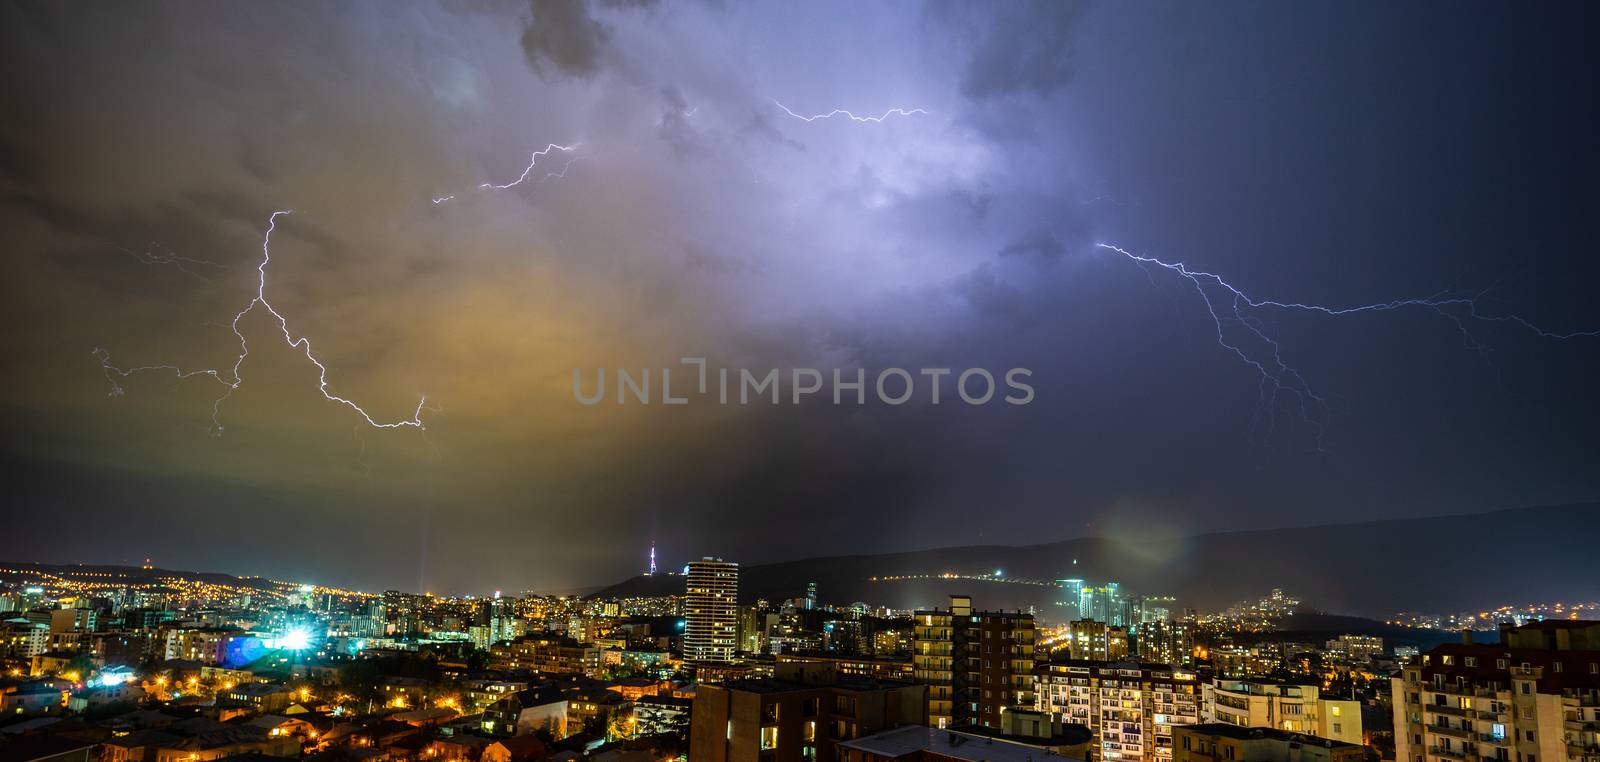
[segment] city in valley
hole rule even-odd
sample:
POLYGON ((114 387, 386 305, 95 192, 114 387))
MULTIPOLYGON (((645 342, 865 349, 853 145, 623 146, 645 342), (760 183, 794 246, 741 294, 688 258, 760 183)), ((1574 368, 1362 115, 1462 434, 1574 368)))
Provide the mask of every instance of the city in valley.
MULTIPOLYGON (((954 594, 911 610, 837 599, 813 582, 778 600, 741 595, 739 563, 715 557, 693 559, 674 572, 657 571, 652 547, 647 571, 623 586, 586 595, 491 592, 473 597, 360 591, 297 582, 139 567, 6 564, 0 570, 0 753, 8 760, 163 762, 274 759, 513 762, 581 757, 610 760, 1049 760, 1172 762, 1593 762, 1600 754, 1600 603, 1497 604, 1479 612, 1409 613, 1386 622, 1320 612, 1281 588, 1218 610, 1201 610, 1157 591, 1132 590, 1111 580, 1077 578, 1026 582, 1058 600, 1041 608, 989 610, 980 596, 954 594), (653 595, 618 593, 629 584, 661 591, 653 595)), ((929 574, 950 584, 992 589, 1006 578, 999 571, 929 574)))
POLYGON ((0 0, 0 762, 1600 762, 1600 0, 0 0))

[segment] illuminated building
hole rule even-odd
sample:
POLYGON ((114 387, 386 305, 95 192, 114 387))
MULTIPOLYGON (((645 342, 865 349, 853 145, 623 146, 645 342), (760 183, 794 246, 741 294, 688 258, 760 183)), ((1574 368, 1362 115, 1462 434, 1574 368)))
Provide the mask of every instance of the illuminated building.
POLYGON ((241 632, 232 628, 208 628, 198 629, 171 628, 165 632, 164 645, 165 659, 172 659, 198 661, 206 664, 217 664, 226 652, 229 644, 243 636, 241 632))
POLYGON ((851 657, 816 655, 779 654, 775 656, 777 665, 796 664, 835 669, 840 675, 850 677, 867 677, 886 680, 912 680, 914 676, 913 663, 909 658, 877 657, 851 657))
POLYGON ((1325 648, 1329 657, 1340 662, 1362 665, 1368 664, 1372 659, 1383 655, 1385 649, 1382 638, 1377 636, 1344 634, 1325 642, 1325 648))
POLYGON ((1592 646, 1600 632, 1600 623, 1583 621, 1549 621, 1501 631, 1501 645, 1451 644, 1437 646, 1410 660, 1391 679, 1397 761, 1402 762, 1473 762, 1511 760, 1519 762, 1594 762, 1600 759, 1600 650, 1577 649, 1572 646, 1592 646))
POLYGON ((1063 722, 1089 726, 1092 733, 1090 760, 1138 760, 1149 762, 1172 760, 1174 726, 1198 723, 1200 715, 1200 693, 1198 677, 1192 672, 1161 664, 1080 660, 1055 660, 1034 669, 1037 699, 1036 708, 1063 722))
POLYGON ((1239 677, 1273 673, 1282 661, 1281 653, 1277 650, 1260 646, 1255 646, 1233 643, 1224 643, 1212 646, 1207 653, 1216 673, 1222 675, 1239 677))
POLYGON ((1080 611, 1081 600, 1086 581, 1082 579, 1065 579, 1056 581, 1063 591, 1062 599, 1058 604, 1067 609, 1065 618, 1069 621, 1085 617, 1080 611))
POLYGON ((761 609, 755 606, 747 606, 739 608, 738 643, 738 650, 751 654, 764 653, 766 644, 765 617, 761 609))
POLYGON ((568 728, 568 699, 556 685, 540 685, 516 692, 497 701, 482 713, 481 730, 495 736, 525 736, 542 729, 549 731, 555 739, 566 738, 568 728))
POLYGON ((1317 685, 1265 679, 1240 680, 1219 678, 1204 687, 1205 721, 1225 723, 1239 727, 1270 728, 1351 743, 1362 743, 1362 730, 1359 701, 1322 696, 1317 685))
POLYGON ((52 633, 58 633, 78 631, 93 631, 97 625, 97 612, 91 609, 79 608, 54 609, 50 613, 50 629, 52 633))
POLYGON ((1084 660, 1119 661, 1127 658, 1129 654, 1129 645, 1127 632, 1123 627, 1109 626, 1105 622, 1089 619, 1082 619, 1071 622, 1069 626, 1068 647, 1070 658, 1084 660))
POLYGON ((601 661, 601 652, 598 647, 582 644, 570 638, 542 635, 526 635, 511 641, 497 644, 490 651, 489 665, 492 669, 503 670, 525 669, 543 675, 578 675, 593 676, 598 673, 601 661))
POLYGON ((738 619, 737 601, 738 581, 738 564, 708 557, 689 563, 686 584, 684 654, 686 660, 695 662, 730 663, 737 649, 738 619))
POLYGON ((481 650, 489 650, 494 644, 514 639, 523 634, 522 620, 514 614, 515 600, 503 598, 497 593, 493 598, 479 603, 476 608, 474 625, 468 629, 475 647, 481 650))
POLYGON ((1019 612, 974 612, 968 596, 951 596, 949 610, 915 611, 915 641, 913 653, 913 679, 928 686, 928 722, 938 728, 971 724, 999 728, 1003 708, 1032 705, 1035 632, 1033 615, 1019 612))
POLYGON ((1135 636, 1135 650, 1140 660, 1151 662, 1188 666, 1193 664, 1193 640, 1188 622, 1157 621, 1141 624, 1135 636))
POLYGON ((287 686, 256 682, 251 682, 226 689, 222 696, 227 701, 252 707, 256 711, 269 713, 278 712, 286 708, 293 699, 293 691, 287 686))
POLYGON ((9 621, 0 624, 0 655, 14 658, 31 659, 47 651, 50 638, 48 626, 25 621, 9 621))

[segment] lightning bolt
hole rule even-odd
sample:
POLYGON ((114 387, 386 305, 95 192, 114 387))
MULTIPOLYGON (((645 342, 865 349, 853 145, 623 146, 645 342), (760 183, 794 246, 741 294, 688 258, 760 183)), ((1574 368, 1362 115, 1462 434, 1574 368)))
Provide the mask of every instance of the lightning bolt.
MULTIPOLYGON (((544 148, 532 152, 529 162, 518 178, 503 184, 488 182, 480 183, 478 190, 505 190, 522 185, 533 175, 540 159, 556 151, 570 154, 578 150, 579 144, 568 146, 550 143, 544 148)), ((539 179, 539 183, 554 178, 564 178, 571 166, 582 157, 572 156, 565 163, 560 170, 547 173, 539 179)), ((455 193, 430 199, 435 206, 456 199, 455 193)))
POLYGON ((1261 403, 1256 413, 1276 411, 1281 394, 1292 397, 1304 420, 1315 429, 1317 451, 1325 451, 1324 443, 1328 414, 1327 399, 1318 393, 1298 370, 1284 362, 1281 344, 1266 331, 1254 312, 1271 309, 1314 313, 1331 317, 1412 309, 1430 310, 1450 320, 1460 332, 1465 347, 1482 352, 1488 347, 1471 332, 1470 322, 1515 324, 1541 338, 1561 340, 1600 337, 1600 330, 1550 331, 1516 314, 1486 314, 1481 308, 1482 292, 1469 296, 1444 291, 1427 297, 1401 299, 1339 308, 1301 302, 1289 302, 1254 297, 1217 274, 1192 268, 1182 262, 1169 262, 1152 256, 1137 254, 1113 244, 1095 243, 1097 248, 1119 254, 1140 266, 1149 276, 1151 265, 1177 274, 1192 285, 1213 318, 1218 343, 1260 374, 1261 403), (1248 338, 1261 343, 1254 349, 1247 349, 1226 328, 1231 325, 1240 326, 1248 338))
MULTIPOLYGON (((108 350, 96 347, 91 353, 99 361, 111 388, 108 396, 119 397, 126 394, 121 382, 136 374, 151 372, 170 372, 180 380, 204 375, 226 388, 213 403, 211 433, 220 437, 224 429, 220 421, 221 406, 243 382, 242 368, 249 355, 249 342, 239 327, 240 321, 259 307, 276 319, 284 340, 291 348, 298 349, 319 371, 318 390, 326 400, 348 407, 371 427, 385 429, 409 427, 425 431, 422 415, 423 409, 438 410, 427 406, 427 398, 423 394, 409 418, 380 421, 355 401, 330 392, 327 366, 313 354, 309 337, 296 337, 290 332, 286 317, 271 304, 266 295, 266 270, 271 261, 271 238, 280 217, 291 214, 292 210, 285 209, 271 212, 262 241, 262 257, 257 266, 258 282, 254 298, 233 317, 229 327, 239 342, 240 351, 226 376, 220 369, 187 370, 177 365, 148 365, 123 368, 114 364, 108 350)), ((477 187, 482 190, 506 190, 523 184, 532 177, 540 159, 556 151, 572 154, 579 145, 565 146, 552 143, 532 153, 527 166, 516 180, 502 184, 486 182, 477 187)), ((153 247, 143 254, 123 249, 146 264, 173 264, 182 269, 185 264, 221 265, 165 253, 155 253, 153 247)), ((546 173, 539 181, 566 176, 568 169, 582 157, 573 156, 557 171, 546 173)), ((445 203, 455 198, 454 194, 431 198, 434 205, 445 203)))
POLYGON ((794 112, 776 99, 771 99, 775 105, 790 116, 809 123, 838 116, 843 116, 855 122, 868 123, 881 123, 891 116, 910 117, 916 115, 926 115, 931 113, 921 108, 906 109, 902 108, 892 108, 877 116, 858 116, 847 110, 841 109, 835 109, 827 113, 808 116, 794 112))
POLYGON ((393 421, 379 421, 358 403, 329 391, 328 367, 314 355, 309 337, 294 337, 289 330, 287 320, 268 300, 265 291, 267 279, 266 270, 271 261, 270 241, 280 217, 291 214, 291 210, 280 210, 270 213, 262 242, 262 258, 258 265, 258 287, 253 299, 233 317, 230 327, 239 342, 240 351, 226 377, 219 369, 187 370, 175 365, 155 365, 124 368, 114 365, 107 350, 99 347, 93 350, 112 386, 109 396, 121 396, 126 392, 119 381, 138 373, 153 371, 171 371, 179 380, 206 375, 226 388, 213 404, 211 432, 220 436, 224 429, 220 421, 221 406, 243 383, 242 368, 249 355, 248 341, 239 326, 240 321, 259 307, 265 310, 275 319, 286 343, 292 348, 301 350, 305 356, 319 371, 318 389, 325 399, 350 408, 372 427, 385 429, 406 427, 425 428, 420 416, 427 398, 422 396, 411 417, 393 421))
POLYGON ((151 242, 143 252, 119 246, 118 249, 132 257, 141 264, 150 265, 169 265, 182 272, 198 279, 209 281, 206 276, 190 268, 190 266, 201 266, 225 270, 225 266, 211 261, 181 256, 158 242, 151 242))

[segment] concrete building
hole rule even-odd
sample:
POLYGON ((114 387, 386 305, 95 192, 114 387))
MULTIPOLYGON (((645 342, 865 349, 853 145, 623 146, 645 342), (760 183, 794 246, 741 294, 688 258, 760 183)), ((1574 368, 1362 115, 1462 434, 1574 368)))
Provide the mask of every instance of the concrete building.
POLYGON ((738 564, 708 557, 690 563, 686 582, 684 658, 692 662, 725 663, 731 662, 738 646, 739 615, 737 606, 738 564))
POLYGON ((928 685, 928 723, 938 728, 971 724, 993 728, 1000 727, 1002 709, 1015 706, 1031 707, 1034 703, 1033 682, 1035 631, 1033 615, 1019 612, 974 612, 969 596, 952 596, 949 610, 915 611, 913 670, 914 680, 928 685))
POLYGON ((1365 757, 1364 746, 1269 728, 1243 728, 1223 722, 1174 727, 1174 762, 1361 762, 1365 757))
POLYGON ((1140 661, 1187 666, 1194 664, 1194 644, 1189 622, 1160 620, 1140 624, 1135 635, 1134 653, 1140 661))
POLYGON ((510 641, 499 643, 490 649, 489 667, 499 670, 511 670, 526 669, 541 675, 583 675, 592 677, 599 673, 602 655, 598 647, 581 643, 569 638, 545 635, 525 635, 510 641))
POLYGON ((837 744, 883 730, 926 723, 926 686, 911 683, 840 677, 833 671, 806 671, 791 664, 774 679, 734 680, 718 685, 699 685, 692 704, 690 762, 794 762, 837 759, 837 744))
POLYGON ((546 684, 515 692, 497 701, 484 711, 480 722, 483 731, 494 736, 519 736, 531 734, 541 729, 548 730, 555 739, 565 738, 568 733, 568 699, 558 686, 546 684))
POLYGON ((1166 762, 1172 759, 1173 726, 1199 723, 1201 694, 1198 676, 1192 672, 1162 664, 1081 660, 1056 660, 1035 668, 1037 709, 1065 722, 1088 726, 1093 734, 1089 749, 1090 760, 1140 760, 1144 762, 1166 762))
POLYGON ((1385 650, 1383 639, 1377 636, 1345 634, 1325 642, 1325 648, 1328 658, 1339 662, 1366 666, 1374 658, 1382 656, 1385 650))
POLYGON ((1129 643, 1127 630, 1123 627, 1109 625, 1104 622, 1091 619, 1081 619, 1070 622, 1068 649, 1070 658, 1082 660, 1119 661, 1127 659, 1129 655, 1129 643))
POLYGON ((1352 699, 1339 699, 1323 695, 1317 685, 1266 679, 1229 679, 1219 678, 1204 686, 1204 721, 1250 728, 1270 728, 1356 744, 1362 743, 1360 703, 1352 699))
POLYGON ((1412 659, 1391 678, 1397 761, 1408 762, 1600 762, 1600 650, 1576 649, 1572 645, 1591 645, 1592 633, 1600 633, 1600 622, 1545 622, 1502 632, 1503 641, 1522 645, 1442 644, 1412 659))
POLYGON ((887 680, 901 680, 910 681, 914 679, 914 671, 911 659, 898 657, 853 657, 805 654, 776 654, 775 659, 777 664, 806 664, 820 667, 827 666, 834 668, 843 676, 864 677, 887 680))

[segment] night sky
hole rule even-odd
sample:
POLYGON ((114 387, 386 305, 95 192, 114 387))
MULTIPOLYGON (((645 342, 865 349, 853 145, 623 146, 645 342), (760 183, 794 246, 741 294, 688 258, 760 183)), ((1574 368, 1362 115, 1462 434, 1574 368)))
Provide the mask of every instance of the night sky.
POLYGON ((1553 334, 1597 330, 1594 6, 1501 3, 6 3, 0 8, 0 558, 49 562, 141 562, 370 588, 479 592, 604 585, 641 569, 653 539, 665 565, 720 554, 743 563, 951 544, 1039 542, 1093 534, 1195 532, 1428 516, 1600 498, 1600 337, 1547 338, 1512 320, 1473 320, 1467 305, 1336 315, 1278 308, 1251 309, 1223 333, 1249 360, 1220 345, 1205 299, 1179 272, 1144 265, 1095 243, 1217 274, 1253 297, 1338 307, 1444 294, 1474 299, 1479 318, 1516 315, 1553 334), (577 405, 572 369, 670 366, 703 355, 716 367, 1033 369, 1031 405, 577 405), (220 407, 221 436, 212 436, 212 402, 226 389, 206 375, 178 381, 170 371, 121 379, 121 397, 90 352, 103 347, 119 367, 167 363, 228 373, 239 346, 229 320, 255 296, 263 232, 276 209, 266 296, 327 366, 330 389, 383 421, 404 420, 426 394, 425 428, 376 429, 317 392, 317 370, 259 309, 239 322, 250 343, 242 383, 220 407), (1283 392, 1274 401, 1250 360, 1327 402, 1283 392), (526 184, 483 191, 481 183, 507 184, 549 143, 574 147, 543 157, 526 184), (845 109, 880 121, 803 117, 845 109))

